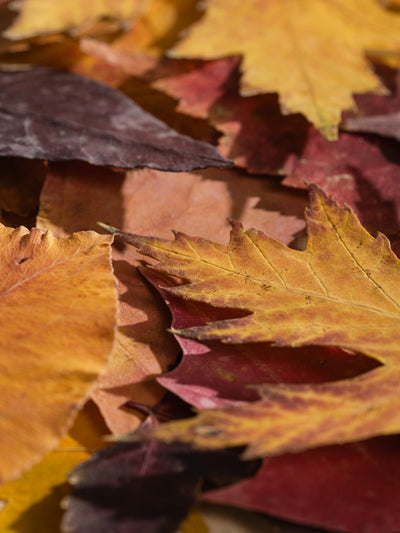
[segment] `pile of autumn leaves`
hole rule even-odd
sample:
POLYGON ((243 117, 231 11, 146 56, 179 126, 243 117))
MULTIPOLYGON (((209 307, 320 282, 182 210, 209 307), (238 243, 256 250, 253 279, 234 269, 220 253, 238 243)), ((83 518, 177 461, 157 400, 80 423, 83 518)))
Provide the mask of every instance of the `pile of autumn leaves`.
POLYGON ((400 51, 400 18, 397 1, 355 0, 260 0, 154 1, 95 2, 50 2, 47 10, 39 0, 24 0, 13 13, 7 0, 0 5, 3 30, 1 43, 0 102, 1 307, 1 348, 0 531, 42 533, 59 531, 80 533, 205 531, 205 522, 192 510, 200 499, 249 509, 333 531, 387 533, 400 530, 400 383, 399 351, 400 263, 394 252, 399 250, 400 188, 398 55, 400 51))

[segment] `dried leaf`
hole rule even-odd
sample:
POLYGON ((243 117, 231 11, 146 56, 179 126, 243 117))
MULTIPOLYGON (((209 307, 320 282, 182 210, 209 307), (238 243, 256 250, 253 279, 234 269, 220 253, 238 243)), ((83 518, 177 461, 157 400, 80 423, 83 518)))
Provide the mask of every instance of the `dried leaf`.
POLYGON ((77 411, 87 397, 95 379, 104 368, 114 343, 116 303, 115 283, 110 264, 110 239, 93 232, 77 233, 60 240, 35 228, 30 232, 22 227, 15 230, 4 226, 0 228, 1 251, 1 273, 2 287, 0 301, 3 316, 8 318, 2 321, 1 348, 3 355, 1 365, 1 438, 0 451, 3 458, 0 468, 2 482, 16 478, 57 445, 70 426, 77 411))
POLYGON ((73 3, 61 1, 56 3, 49 0, 20 0, 14 4, 19 10, 18 17, 11 27, 3 34, 10 39, 23 39, 39 35, 71 31, 78 34, 83 27, 93 24, 96 20, 106 17, 118 20, 121 24, 128 21, 139 14, 143 3, 139 0, 124 0, 116 2, 109 0, 85 0, 73 3))
POLYGON ((400 262, 393 253, 386 238, 381 234, 375 239, 363 228, 349 208, 341 208, 315 186, 310 186, 311 205, 306 214, 309 237, 305 253, 292 250, 255 230, 244 231, 238 223, 234 225, 229 247, 177 233, 174 243, 153 237, 123 235, 123 239, 134 244, 144 253, 160 261, 157 269, 190 282, 168 290, 172 294, 220 307, 240 309, 248 313, 245 317, 221 320, 204 325, 174 331, 180 335, 205 340, 219 339, 226 343, 235 343, 268 341, 281 345, 301 346, 310 344, 339 346, 374 357, 386 365, 354 378, 332 383, 312 385, 265 385, 256 387, 262 398, 259 402, 218 409, 201 411, 195 419, 160 425, 156 432, 158 438, 186 441, 209 447, 221 447, 248 444, 247 458, 296 451, 327 444, 358 440, 377 435, 398 432, 400 427, 398 384, 400 369, 398 361, 398 315, 400 262))
POLYGON ((329 139, 337 138, 337 128, 342 110, 353 106, 352 93, 372 91, 382 92, 382 86, 370 69, 364 55, 365 50, 398 51, 400 46, 399 32, 400 22, 398 15, 386 11, 373 0, 308 1, 288 0, 278 2, 271 0, 253 0, 245 5, 239 0, 208 0, 206 13, 202 19, 192 27, 190 34, 180 42, 174 50, 174 55, 182 57, 198 57, 210 59, 228 55, 243 54, 243 89, 248 92, 279 92, 282 108, 291 112, 301 112, 329 139))
POLYGON ((220 156, 213 146, 180 135, 144 111, 119 92, 99 83, 75 74, 39 68, 29 70, 0 72, 0 86, 1 90, 0 135, 1 144, 0 155, 51 160, 56 161, 76 159, 87 161, 93 164, 129 168, 141 166, 176 171, 213 166, 229 166, 229 162, 220 156))

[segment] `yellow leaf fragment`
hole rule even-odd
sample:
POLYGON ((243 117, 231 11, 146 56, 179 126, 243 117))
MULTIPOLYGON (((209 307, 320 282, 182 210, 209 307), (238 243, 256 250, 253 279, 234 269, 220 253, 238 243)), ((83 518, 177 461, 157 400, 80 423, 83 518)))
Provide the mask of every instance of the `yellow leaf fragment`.
POLYGON ((45 34, 69 31, 78 31, 81 26, 90 24, 102 18, 110 18, 125 22, 138 15, 144 4, 143 0, 120 0, 116 2, 112 0, 83 0, 71 2, 61 1, 55 2, 51 0, 20 0, 16 5, 19 11, 19 16, 12 26, 5 32, 5 36, 10 39, 22 39, 45 34))
POLYGON ((89 402, 79 414, 69 434, 63 438, 58 447, 47 455, 35 466, 16 480, 8 482, 0 488, 0 499, 5 501, 6 505, 0 513, 0 532, 5 533, 56 533, 59 529, 62 514, 61 501, 68 491, 66 480, 69 473, 76 465, 89 458, 92 451, 104 446, 105 442, 101 437, 107 433, 105 425, 94 405, 89 402))
POLYGON ((0 432, 2 436, 0 443, 0 482, 16 478, 56 446, 71 424, 77 412, 89 394, 95 380, 105 366, 113 348, 116 324, 116 289, 111 267, 110 238, 92 231, 76 233, 66 238, 58 239, 35 228, 30 232, 24 228, 14 229, 0 226, 0 310, 2 318, 0 325, 0 432))
POLYGON ((243 91, 248 93, 279 92, 282 109, 290 113, 302 112, 328 139, 336 139, 341 110, 354 106, 352 94, 369 91, 384 92, 383 87, 371 70, 365 57, 365 51, 400 51, 400 16, 384 9, 374 0, 262 0, 250 0, 246 3, 239 0, 208 0, 206 13, 202 19, 193 26, 188 36, 179 43, 174 50, 174 57, 200 57, 209 59, 236 54, 243 54, 243 91))

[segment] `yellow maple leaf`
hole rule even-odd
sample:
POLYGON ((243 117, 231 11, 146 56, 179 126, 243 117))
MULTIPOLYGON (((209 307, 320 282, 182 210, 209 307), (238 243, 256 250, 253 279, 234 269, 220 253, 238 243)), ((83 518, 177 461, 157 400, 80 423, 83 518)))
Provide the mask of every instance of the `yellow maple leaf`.
POLYGON ((0 399, 0 457, 0 482, 15 479, 55 447, 71 425, 76 414, 88 396, 95 380, 105 366, 113 348, 116 325, 116 288, 111 266, 110 238, 91 231, 76 233, 68 237, 58 239, 35 228, 30 232, 25 228, 14 229, 0 225, 0 308, 2 319, 0 323, 0 388, 2 392, 0 399))
POLYGON ((204 17, 193 26, 188 36, 181 41, 173 51, 174 56, 212 58, 235 54, 243 54, 243 90, 248 93, 279 92, 282 109, 290 113, 301 112, 329 139, 336 139, 341 110, 353 107, 352 93, 360 93, 368 91, 384 92, 382 85, 372 71, 363 53, 368 50, 400 51, 400 16, 385 10, 374 0, 262 0, 250 0, 246 2, 239 0, 208 0, 204 17))
POLYGON ((249 444, 247 456, 252 457, 300 450, 321 445, 351 441, 400 431, 400 261, 391 250, 388 239, 380 233, 375 239, 363 228, 349 207, 341 208, 315 186, 310 186, 311 204, 306 213, 308 240, 305 252, 293 250, 253 229, 245 231, 239 223, 234 224, 229 247, 178 233, 172 242, 153 237, 123 236, 124 240, 132 243, 143 253, 159 260, 156 269, 189 282, 166 290, 183 298, 204 302, 222 308, 233 308, 247 311, 247 315, 239 318, 222 320, 205 325, 175 331, 180 335, 205 340, 218 339, 226 343, 268 341, 280 345, 334 345, 374 357, 384 365, 361 376, 333 383, 313 385, 265 385, 257 388, 262 400, 245 405, 201 411, 196 418, 161 425, 155 432, 156 437, 168 440, 178 439, 209 447, 222 447, 249 444))

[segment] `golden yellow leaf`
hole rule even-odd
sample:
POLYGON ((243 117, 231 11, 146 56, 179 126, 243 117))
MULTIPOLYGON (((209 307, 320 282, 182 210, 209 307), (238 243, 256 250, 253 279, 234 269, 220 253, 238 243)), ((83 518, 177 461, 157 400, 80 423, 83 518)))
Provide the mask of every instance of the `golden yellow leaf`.
POLYGON ((23 39, 39 35, 69 31, 78 31, 85 25, 89 25, 102 18, 111 18, 122 22, 127 21, 138 15, 146 3, 141 0, 121 0, 117 1, 109 0, 83 0, 70 2, 61 0, 56 2, 51 0, 20 0, 17 4, 19 11, 18 17, 11 27, 3 34, 10 39, 23 39))
POLYGON ((192 419, 161 425, 153 434, 165 440, 182 440, 209 447, 233 446, 248 444, 247 457, 296 451, 310 447, 356 440, 400 431, 400 261, 394 254, 386 237, 380 234, 375 239, 363 228, 349 207, 341 208, 315 186, 310 186, 311 204, 306 213, 308 240, 305 252, 293 250, 254 229, 244 231, 239 223, 234 224, 229 247, 177 233, 173 242, 151 237, 121 235, 125 240, 136 245, 141 252, 159 260, 158 270, 189 282, 166 290, 186 299, 205 302, 217 307, 241 309, 247 316, 213 322, 206 325, 174 331, 180 335, 208 341, 218 339, 226 343, 268 341, 280 345, 333 345, 360 352, 378 359, 384 365, 358 377, 332 383, 308 385, 266 385, 257 387, 262 399, 253 403, 221 409, 199 411, 199 416, 192 419))
POLYGON ((383 92, 383 88, 369 66, 364 54, 367 50, 400 51, 400 15, 385 10, 374 0, 262 0, 250 0, 246 3, 239 0, 208 0, 205 16, 192 27, 190 34, 178 44, 173 55, 180 57, 191 57, 214 58, 235 54, 243 54, 243 91, 248 93, 279 92, 281 105, 284 111, 303 113, 328 139, 336 139, 341 110, 354 106, 352 94, 370 91, 383 92))
POLYGON ((104 446, 105 442, 102 438, 107 432, 104 422, 93 404, 90 401, 78 415, 68 435, 62 440, 57 448, 43 458, 41 462, 36 465, 18 479, 7 483, 0 488, 0 499, 6 502, 4 509, 0 512, 0 532, 5 533, 56 533, 59 529, 59 525, 62 514, 61 501, 68 492, 67 477, 72 468, 90 457, 92 451, 104 446))
POLYGON ((77 412, 87 397, 98 374, 104 369, 113 347, 116 324, 116 289, 110 261, 110 239, 92 231, 76 233, 66 238, 58 239, 35 228, 31 232, 22 227, 16 229, 0 226, 0 307, 2 319, 0 326, 0 387, 2 392, 0 400, 0 432, 2 436, 0 443, 0 482, 16 478, 57 445, 70 426, 77 412))

